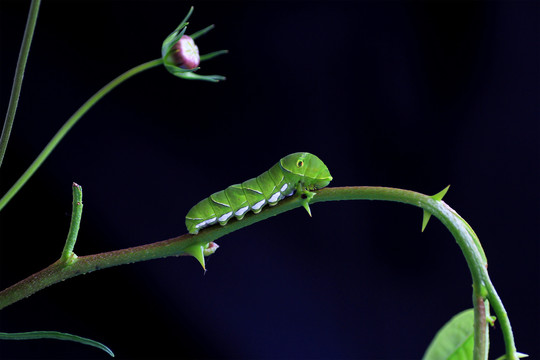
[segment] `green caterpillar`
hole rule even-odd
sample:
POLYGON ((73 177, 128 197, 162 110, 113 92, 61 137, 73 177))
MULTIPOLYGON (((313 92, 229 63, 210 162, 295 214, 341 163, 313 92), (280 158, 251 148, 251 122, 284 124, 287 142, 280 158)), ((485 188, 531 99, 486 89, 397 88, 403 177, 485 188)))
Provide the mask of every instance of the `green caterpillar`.
POLYGON ((197 234, 201 229, 219 222, 223 227, 234 216, 240 221, 248 211, 252 210, 255 214, 259 213, 267 203, 271 206, 276 205, 280 200, 297 192, 303 196, 302 202, 311 217, 309 201, 315 194, 309 191, 326 187, 332 179, 327 167, 317 156, 304 152, 290 154, 283 158, 269 170, 257 177, 246 181, 241 184, 230 185, 227 189, 215 193, 193 206, 186 216, 186 226, 190 234, 197 234))

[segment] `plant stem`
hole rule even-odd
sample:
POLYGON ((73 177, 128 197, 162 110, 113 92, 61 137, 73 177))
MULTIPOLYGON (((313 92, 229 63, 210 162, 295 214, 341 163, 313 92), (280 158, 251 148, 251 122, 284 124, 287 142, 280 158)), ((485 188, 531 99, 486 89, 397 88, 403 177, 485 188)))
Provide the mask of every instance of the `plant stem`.
POLYGON ((509 318, 504 306, 495 288, 487 275, 487 270, 486 275, 488 281, 486 281, 486 287, 488 291, 488 298, 491 304, 499 322, 503 336, 504 341, 506 345, 506 360, 516 360, 519 358, 515 355, 517 350, 514 341, 513 334, 509 318))
MULTIPOLYGON (((473 281, 475 316, 480 316, 484 319, 475 319, 475 341, 474 360, 487 359, 486 309, 482 292, 483 286, 487 291, 487 296, 500 322, 506 347, 507 360, 517 360, 516 349, 509 320, 502 304, 489 278, 481 253, 469 231, 466 224, 457 213, 441 200, 436 200, 426 195, 406 190, 382 187, 342 187, 338 188, 327 188, 317 191, 311 203, 344 200, 380 200, 400 202, 423 208, 437 218, 450 230, 461 249, 469 267, 473 281)), ((168 240, 141 246, 94 255, 79 257, 76 262, 68 266, 64 266, 57 261, 45 269, 0 292, 0 309, 26 297, 50 285, 72 277, 108 267, 169 256, 182 255, 187 247, 197 244, 204 245, 232 232, 268 218, 293 209, 302 206, 300 197, 294 196, 282 201, 276 206, 266 208, 257 215, 250 213, 241 221, 232 220, 227 226, 213 226, 205 229, 195 236, 187 234, 168 240)))
POLYGON ((0 167, 1 167, 5 154, 9 140, 19 100, 25 69, 36 24, 41 0, 32 0, 30 7, 25 30, 18 59, 9 103, 0 141, 0 167))
POLYGON ((83 207, 82 200, 82 187, 74 182, 72 188, 73 196, 72 213, 70 225, 66 242, 61 256, 60 261, 64 263, 67 263, 76 259, 76 256, 73 252, 74 247, 76 242, 81 220, 83 207))
POLYGON ((489 307, 489 302, 485 300, 483 296, 478 296, 475 288, 473 291, 474 315, 474 351, 478 353, 477 356, 481 359, 488 360, 489 344, 489 329, 487 323, 486 312, 486 308, 489 307))
POLYGON ((82 105, 67 121, 54 136, 30 166, 16 182, 0 200, 0 211, 22 187, 41 165, 68 132, 87 111, 96 103, 108 93, 117 86, 133 76, 148 69, 161 65, 163 63, 161 58, 159 58, 139 65, 125 72, 107 84, 82 105))

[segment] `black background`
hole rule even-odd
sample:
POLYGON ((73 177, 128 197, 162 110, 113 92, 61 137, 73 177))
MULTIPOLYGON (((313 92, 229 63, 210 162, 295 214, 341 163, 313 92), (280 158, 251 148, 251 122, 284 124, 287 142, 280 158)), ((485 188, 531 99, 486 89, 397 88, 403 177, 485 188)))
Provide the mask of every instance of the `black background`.
MULTIPOLYGON (((489 272, 509 313, 519 351, 539 356, 539 230, 540 10, 538 2, 167 2, 43 1, 12 136, 0 175, 0 193, 5 193, 64 122, 93 93, 124 70, 160 56, 161 41, 179 24, 191 4, 196 5, 187 34, 214 23, 217 28, 197 41, 201 53, 229 48, 230 54, 203 63, 199 73, 226 75, 227 80, 218 84, 184 81, 157 67, 129 80, 96 105, 74 128, 24 188, 0 214, 0 288, 4 288, 49 265, 59 257, 69 225, 72 181, 83 185, 85 206, 76 254, 87 255, 162 240, 185 233, 184 216, 191 206, 209 194, 257 175, 291 152, 308 151, 318 155, 329 167, 334 179, 331 186, 360 185, 392 186, 433 194, 452 184, 445 201, 467 219, 481 239, 489 261, 489 272)), ((221 238, 219 251, 208 259, 206 275, 193 258, 168 258, 100 271, 57 284, 1 311, 0 331, 58 330, 93 338, 110 346, 119 359, 143 358, 312 359, 419 359, 437 330, 454 314, 471 306, 471 278, 460 249, 448 231, 436 219, 420 234, 421 210, 401 204, 365 201, 315 204, 312 219, 300 208, 221 238)), ((29 2, 0 1, 1 50, 1 110, 5 113, 29 2)), ((108 355, 82 345, 53 341, 11 342, 0 342, 0 358, 105 359, 108 355)), ((492 358, 504 353, 498 325, 492 332, 492 358)))

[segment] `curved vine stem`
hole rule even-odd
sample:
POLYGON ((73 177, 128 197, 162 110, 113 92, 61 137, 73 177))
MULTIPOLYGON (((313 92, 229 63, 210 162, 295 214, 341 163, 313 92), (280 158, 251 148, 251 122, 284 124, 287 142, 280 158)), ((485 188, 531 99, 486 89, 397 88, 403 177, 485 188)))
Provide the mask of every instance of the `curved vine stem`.
MULTIPOLYGON (((338 187, 319 190, 310 203, 345 200, 380 200, 400 202, 420 207, 439 219, 452 233, 463 253, 471 272, 473 283, 473 302, 475 310, 475 335, 474 360, 487 360, 487 343, 486 306, 492 305, 502 330, 506 348, 506 360, 518 360, 510 322, 502 302, 489 278, 478 240, 474 238, 472 230, 464 220, 442 200, 437 200, 430 196, 407 190, 383 187, 338 187)), ((205 229, 195 236, 188 234, 167 240, 146 245, 93 255, 79 257, 69 264, 59 260, 43 270, 0 292, 0 309, 31 295, 48 286, 72 277, 113 266, 171 256, 186 255, 186 248, 197 244, 205 245, 227 234, 268 218, 301 206, 301 200, 297 195, 280 202, 277 206, 265 208, 262 212, 256 215, 250 213, 241 221, 232 220, 226 227, 215 226, 205 229)))
POLYGON ((83 104, 66 122, 54 136, 30 166, 16 182, 0 200, 0 212, 11 199, 24 185, 28 180, 36 171, 51 153, 61 140, 86 112, 102 98, 112 90, 126 80, 139 73, 149 69, 163 64, 163 60, 160 58, 139 65, 125 72, 110 82, 102 88, 83 104))
POLYGON ((29 12, 25 30, 17 64, 11 94, 0 140, 0 167, 1 167, 7 147, 17 108, 27 61, 36 24, 41 0, 32 0, 29 12))

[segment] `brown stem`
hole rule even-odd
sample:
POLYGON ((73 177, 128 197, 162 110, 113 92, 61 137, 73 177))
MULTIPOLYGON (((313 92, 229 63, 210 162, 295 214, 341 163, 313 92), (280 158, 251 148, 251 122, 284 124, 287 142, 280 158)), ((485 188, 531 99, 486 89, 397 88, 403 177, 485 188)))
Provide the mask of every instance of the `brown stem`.
POLYGON ((0 309, 31 295, 38 291, 56 283, 76 276, 89 273, 98 270, 118 265, 171 256, 186 255, 181 252, 188 246, 193 243, 192 236, 187 234, 175 238, 145 245, 135 247, 76 258, 72 264, 66 265, 64 261, 59 260, 40 271, 24 279, 0 292, 0 309))
POLYGON ((475 304, 474 309, 474 329, 480 330, 480 334, 475 331, 474 338, 474 348, 475 352, 474 359, 487 359, 488 357, 489 345, 488 330, 486 318, 486 301, 481 295, 477 295, 475 290, 475 294, 473 295, 475 304))

